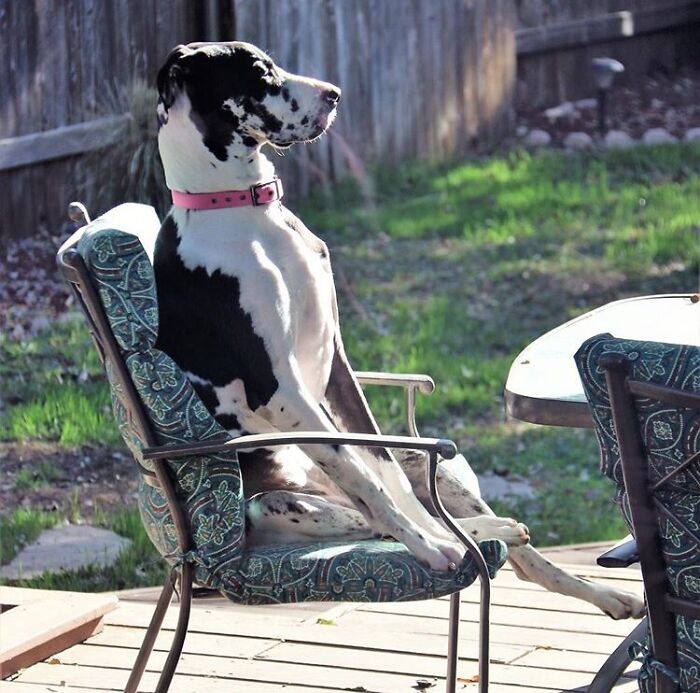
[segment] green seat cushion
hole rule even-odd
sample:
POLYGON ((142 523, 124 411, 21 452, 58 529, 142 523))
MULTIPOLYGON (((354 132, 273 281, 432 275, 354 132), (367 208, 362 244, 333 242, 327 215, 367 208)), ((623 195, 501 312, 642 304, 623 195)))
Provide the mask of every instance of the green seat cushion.
MULTIPOLYGON (((403 544, 391 541, 375 540, 251 547, 246 550, 237 570, 221 574, 221 592, 234 601, 246 604, 265 604, 310 601, 351 601, 378 602, 428 599, 449 594, 470 585, 478 575, 474 560, 467 554, 461 566, 454 572, 433 571, 419 563, 403 544)), ((492 577, 507 558, 506 546, 499 541, 486 541, 479 545, 492 577)))

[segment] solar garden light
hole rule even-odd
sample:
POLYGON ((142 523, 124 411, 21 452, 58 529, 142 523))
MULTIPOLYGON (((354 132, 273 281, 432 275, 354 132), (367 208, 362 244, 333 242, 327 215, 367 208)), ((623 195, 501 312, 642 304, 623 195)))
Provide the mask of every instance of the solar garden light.
POLYGON ((593 59, 591 64, 595 81, 598 88, 597 98, 598 102, 598 129, 600 134, 604 135, 607 129, 606 124, 607 94, 612 86, 615 75, 624 71, 625 69, 622 63, 614 59, 605 57, 593 59))

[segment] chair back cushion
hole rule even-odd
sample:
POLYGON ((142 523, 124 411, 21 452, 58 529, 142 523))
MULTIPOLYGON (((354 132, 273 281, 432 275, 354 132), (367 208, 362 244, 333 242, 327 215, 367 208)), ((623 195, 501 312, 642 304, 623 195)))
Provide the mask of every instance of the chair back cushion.
MULTIPOLYGON (((154 347, 158 330, 158 308, 151 258, 159 223, 154 210, 144 205, 129 204, 117 207, 86 227, 78 246, 100 300, 132 382, 148 418, 150 430, 157 444, 194 442, 226 437, 227 433, 212 417, 174 361, 167 355, 154 347)), ((240 560, 245 538, 245 511, 240 471, 235 452, 189 458, 169 464, 176 492, 183 506, 192 534, 197 581, 202 584, 218 584, 217 571, 234 569, 240 560)), ((139 491, 139 504, 146 531, 160 553, 171 562, 179 561, 176 529, 163 492, 146 484, 142 478, 139 491)), ((114 412, 124 441, 142 466, 152 469, 153 465, 143 460, 141 452, 147 445, 129 414, 130 407, 115 371, 116 366, 108 359, 105 365, 111 389, 114 412)))
POLYGON ((123 204, 95 220, 85 228, 78 245, 78 249, 90 271, 93 282, 98 291, 106 315, 119 346, 127 352, 144 347, 152 347, 155 343, 158 331, 158 311, 152 262, 152 253, 159 227, 159 222, 154 210, 150 206, 135 204, 123 204))
MULTIPOLYGON (((617 339, 605 334, 586 340, 575 357, 594 421, 601 452, 601 466, 604 473, 616 482, 616 499, 631 530, 635 534, 624 484, 618 444, 604 371, 598 364, 604 354, 622 354, 630 362, 630 379, 666 386, 693 393, 700 393, 700 347, 617 339)), ((670 594, 700 602, 700 459, 675 475, 671 480, 652 492, 657 511, 659 533, 670 594)), ((650 399, 635 397, 635 407, 644 450, 650 487, 664 478, 700 449, 700 410, 672 406, 650 399)), ((685 691, 700 691, 700 620, 688 617, 676 616, 676 628, 681 687, 685 691)), ((644 690, 651 690, 653 678, 647 665, 640 678, 644 690)))

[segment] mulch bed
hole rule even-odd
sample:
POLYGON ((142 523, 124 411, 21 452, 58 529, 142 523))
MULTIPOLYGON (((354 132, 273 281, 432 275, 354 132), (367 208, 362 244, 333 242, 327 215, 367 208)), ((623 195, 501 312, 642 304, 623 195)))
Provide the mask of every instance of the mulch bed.
POLYGON ((55 236, 44 233, 28 238, 13 242, 0 253, 0 277, 6 278, 0 282, 0 333, 15 341, 32 337, 50 325, 52 321, 63 317, 73 304, 69 289, 58 273, 56 262, 56 253, 59 246, 68 237, 69 231, 55 236))
POLYGON ((6 512, 20 508, 72 514, 73 518, 89 522, 97 511, 107 514, 124 506, 133 506, 136 502, 137 483, 135 469, 130 455, 125 451, 89 446, 70 451, 55 443, 43 442, 28 442, 24 443, 0 443, 0 467, 3 471, 0 477, 0 507, 6 512), (31 470, 33 483, 17 488, 17 475, 22 469, 31 470), (41 477, 42 463, 49 465, 52 475, 50 482, 44 483, 41 477))
MULTIPOLYGON (((679 139, 683 139, 688 129, 700 127, 700 73, 688 71, 678 76, 671 77, 661 76, 647 79, 635 87, 613 87, 609 94, 608 111, 608 128, 621 130, 638 140, 647 129, 662 127, 679 139)), ((593 137, 597 132, 597 106, 585 104, 568 115, 552 121, 545 113, 546 109, 539 111, 523 111, 518 114, 518 125, 530 129, 541 129, 551 134, 553 144, 561 144, 568 133, 575 132, 585 132, 593 137)))

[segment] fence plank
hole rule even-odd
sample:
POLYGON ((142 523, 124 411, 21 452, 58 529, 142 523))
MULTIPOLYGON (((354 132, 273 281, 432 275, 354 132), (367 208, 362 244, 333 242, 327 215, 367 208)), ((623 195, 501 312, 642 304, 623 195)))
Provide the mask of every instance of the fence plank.
POLYGON ((670 28, 700 21, 700 5, 696 2, 689 2, 681 6, 676 7, 616 12, 579 20, 519 30, 516 34, 517 54, 523 56, 603 42, 611 41, 670 28))
POLYGON ((80 154, 109 145, 116 141, 123 135, 123 131, 128 122, 128 115, 117 115, 97 119, 81 124, 65 126, 51 130, 0 140, 0 170, 10 169, 80 154))

